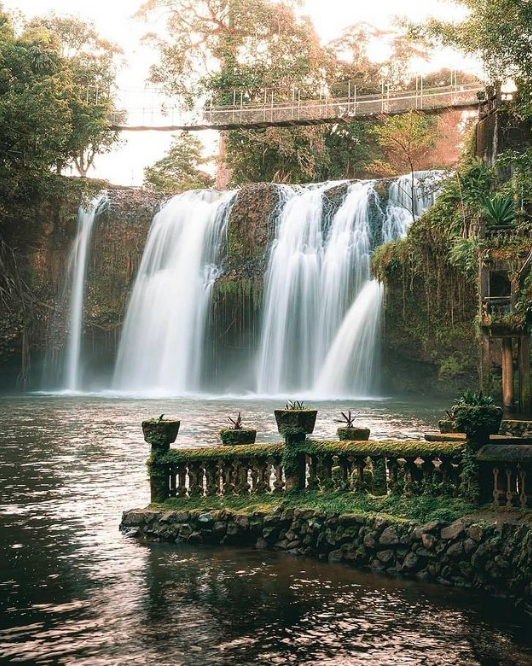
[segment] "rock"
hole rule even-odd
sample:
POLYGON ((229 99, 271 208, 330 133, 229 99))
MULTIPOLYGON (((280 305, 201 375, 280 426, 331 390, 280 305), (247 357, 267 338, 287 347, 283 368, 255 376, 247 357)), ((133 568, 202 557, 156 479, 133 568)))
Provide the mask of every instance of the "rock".
POLYGON ((194 531, 192 527, 187 523, 183 524, 179 527, 179 535, 181 538, 188 539, 193 532, 194 531))
POLYGON ((259 537, 256 542, 255 547, 257 550, 267 549, 269 546, 268 542, 263 538, 259 537))
POLYGON ((376 546, 376 542, 374 537, 372 534, 368 534, 364 537, 363 542, 365 547, 370 549, 374 549, 376 546))
POLYGON ((433 532, 437 530, 441 527, 442 523, 440 520, 433 520, 419 527, 414 530, 414 537, 419 540, 422 536, 422 535, 429 532, 433 532))
POLYGON ((331 562, 337 562, 342 561, 343 557, 343 553, 342 549, 338 549, 330 552, 328 556, 328 560, 331 562))
POLYGON ((239 532, 238 526, 234 523, 229 523, 227 526, 226 532, 226 536, 236 536, 240 533, 239 532))
POLYGON ((398 535, 395 526, 389 526, 384 530, 379 539, 379 543, 382 545, 396 545, 400 543, 398 535))
POLYGON ((473 539, 469 538, 464 541, 464 549, 465 553, 469 555, 473 552, 474 552, 477 547, 477 543, 473 539))
POLYGON ((468 528, 467 533, 470 538, 477 542, 481 542, 484 537, 484 530, 482 526, 478 524, 473 524, 468 528))
POLYGON ((388 550, 384 550, 377 553, 376 556, 382 563, 386 564, 391 562, 394 558, 394 551, 389 549, 388 550))
POLYGON ((464 550, 464 546, 462 542, 458 542, 453 544, 449 547, 447 551, 447 555, 450 557, 456 558, 461 556, 463 554, 464 550))
POLYGON ((445 540, 453 540, 457 538, 464 532, 464 524, 462 520, 458 520, 446 527, 441 530, 441 538, 445 540))
POLYGON ((419 564, 419 560, 418 556, 414 553, 409 553, 405 558, 403 565, 403 568, 409 570, 415 569, 419 564))
POLYGON ((421 536, 422 543, 424 547, 424 548, 429 549, 433 548, 437 541, 437 539, 433 534, 427 533, 423 533, 421 536))
POLYGON ((249 526, 249 518, 248 516, 244 516, 240 515, 242 516, 236 516, 234 519, 235 523, 241 528, 246 530, 249 526))

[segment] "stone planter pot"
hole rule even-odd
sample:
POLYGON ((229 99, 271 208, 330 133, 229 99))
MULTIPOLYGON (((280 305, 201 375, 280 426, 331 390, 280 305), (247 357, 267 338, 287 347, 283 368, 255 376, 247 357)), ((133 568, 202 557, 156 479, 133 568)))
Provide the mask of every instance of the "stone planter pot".
POLYGON ((493 405, 480 406, 466 405, 455 405, 453 409, 457 426, 461 431, 466 433, 467 438, 475 445, 482 445, 489 441, 489 435, 498 434, 503 415, 503 408, 493 405))
POLYGON ((277 409, 274 413, 279 433, 284 436, 288 435, 309 434, 313 432, 317 415, 317 410, 306 409, 300 410, 277 409))
POLYGON ((145 441, 150 444, 153 448, 167 450, 170 444, 175 441, 179 431, 180 425, 180 420, 172 419, 168 419, 160 421, 157 419, 150 419, 142 422, 142 427, 145 441))
POLYGON ((457 425, 456 420, 447 419, 443 419, 438 421, 438 425, 440 433, 444 434, 453 433, 464 432, 459 430, 457 425))
POLYGON ((255 444, 257 431, 254 429, 232 429, 222 429, 220 432, 220 438, 224 446, 245 445, 255 444))
POLYGON ((337 429, 337 433, 339 440, 344 441, 350 440, 351 441, 368 441, 370 434, 370 429, 366 428, 350 427, 340 427, 337 429))

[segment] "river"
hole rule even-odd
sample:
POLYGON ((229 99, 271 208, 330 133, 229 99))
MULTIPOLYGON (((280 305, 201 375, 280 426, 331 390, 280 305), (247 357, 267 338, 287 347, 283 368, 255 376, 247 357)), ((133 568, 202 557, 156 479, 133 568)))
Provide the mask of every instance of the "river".
MULTIPOLYGON (((506 604, 472 592, 384 578, 340 565, 250 549, 193 547, 137 543, 117 531, 122 510, 148 504, 145 462, 148 451, 139 428, 142 418, 164 414, 181 416, 182 426, 177 445, 212 444, 227 418, 241 411, 244 423, 258 428, 258 441, 277 440, 272 413, 278 402, 239 399, 165 400, 124 400, 94 396, 42 396, 0 397, 0 664, 64 664, 80 666, 153 665, 161 666, 303 664, 394 666, 512 666, 532 664, 532 638, 529 621, 506 604)), ((418 437, 442 415, 444 404, 388 401, 356 402, 355 409, 377 437, 398 436, 418 437)), ((334 435, 339 404, 320 403, 316 435, 334 435)))

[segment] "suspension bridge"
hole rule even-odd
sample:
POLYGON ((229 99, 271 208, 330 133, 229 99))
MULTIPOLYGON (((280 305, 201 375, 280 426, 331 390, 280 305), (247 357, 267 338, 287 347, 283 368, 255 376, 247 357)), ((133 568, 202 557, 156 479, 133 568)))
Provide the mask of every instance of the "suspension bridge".
POLYGON ((479 82, 460 84, 455 82, 445 87, 425 88, 422 81, 416 80, 416 89, 397 91, 392 91, 384 84, 378 94, 359 94, 356 87, 349 86, 342 96, 323 94, 313 99, 305 99, 299 90, 293 88, 287 96, 273 89, 265 90, 257 97, 262 101, 248 101, 243 92, 233 91, 230 103, 217 105, 207 102, 190 111, 164 95, 160 89, 148 88, 133 90, 129 96, 131 103, 126 101, 128 91, 123 91, 121 107, 110 118, 111 127, 120 131, 179 131, 226 130, 319 125, 325 124, 349 123, 355 120, 372 120, 413 110, 422 113, 436 113, 451 109, 472 109, 478 107, 479 100, 478 95, 485 87, 479 82))

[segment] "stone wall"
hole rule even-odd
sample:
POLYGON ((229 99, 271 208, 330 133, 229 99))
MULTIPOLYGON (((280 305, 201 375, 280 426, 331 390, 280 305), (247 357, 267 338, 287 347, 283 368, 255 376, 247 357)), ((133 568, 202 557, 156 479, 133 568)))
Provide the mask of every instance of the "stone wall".
POLYGON ((449 524, 438 520, 422 525, 409 521, 402 522, 368 515, 322 513, 314 510, 293 509, 277 510, 271 513, 257 512, 247 515, 226 510, 206 512, 149 508, 124 512, 120 530, 129 536, 143 539, 195 544, 246 545, 262 549, 279 549, 298 556, 311 556, 336 562, 340 561, 388 575, 395 575, 448 585, 480 589, 495 595, 508 596, 532 613, 532 531, 528 525, 484 520, 480 517, 466 517, 449 524))

